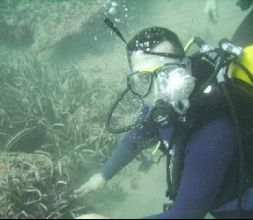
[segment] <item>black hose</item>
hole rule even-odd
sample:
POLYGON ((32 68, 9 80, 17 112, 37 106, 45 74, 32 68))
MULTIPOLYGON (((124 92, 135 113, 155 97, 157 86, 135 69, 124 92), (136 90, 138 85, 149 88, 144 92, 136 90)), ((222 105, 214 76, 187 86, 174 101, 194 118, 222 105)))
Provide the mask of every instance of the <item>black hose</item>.
POLYGON ((115 129, 110 127, 110 124, 112 116, 113 113, 119 103, 123 98, 130 90, 128 87, 126 89, 122 91, 122 92, 113 104, 110 109, 108 113, 107 119, 105 124, 105 128, 110 132, 114 134, 118 134, 123 133, 130 130, 132 126, 130 126, 120 129, 115 129))
POLYGON ((220 57, 218 61, 217 61, 218 63, 215 68, 214 72, 212 74, 207 80, 200 88, 198 92, 197 91, 196 96, 197 98, 202 95, 205 89, 214 82, 215 79, 216 81, 216 77, 220 70, 224 65, 224 57, 220 57))

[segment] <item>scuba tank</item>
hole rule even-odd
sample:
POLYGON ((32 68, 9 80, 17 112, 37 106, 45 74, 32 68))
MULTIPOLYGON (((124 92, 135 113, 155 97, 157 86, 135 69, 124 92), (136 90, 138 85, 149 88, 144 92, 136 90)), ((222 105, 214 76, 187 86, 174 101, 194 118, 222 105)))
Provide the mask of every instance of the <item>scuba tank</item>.
POLYGON ((240 122, 242 139, 244 150, 244 158, 246 166, 245 167, 247 170, 245 178, 246 187, 253 182, 253 133, 253 86, 253 45, 252 45, 245 48, 242 56, 238 58, 229 66, 228 73, 228 88, 230 92, 234 104, 235 110, 237 113, 238 121, 240 122))
MULTIPOLYGON (((200 96, 204 89, 213 82, 217 81, 221 88, 227 104, 229 108, 229 114, 235 127, 238 151, 237 156, 238 160, 234 166, 236 173, 231 173, 231 175, 235 175, 238 179, 237 194, 236 192, 232 195, 226 195, 219 199, 215 208, 219 207, 234 199, 239 198, 237 206, 238 210, 238 214, 240 217, 241 211, 242 197, 248 188, 253 186, 253 138, 253 120, 252 116, 253 112, 253 45, 244 49, 237 47, 227 40, 221 40, 219 43, 219 48, 213 48, 200 39, 197 38, 192 40, 186 47, 188 51, 192 44, 197 44, 200 48, 199 52, 192 55, 192 57, 198 58, 204 58, 211 63, 212 63, 215 69, 211 77, 203 85, 199 92, 200 96)), ((179 186, 173 187, 177 189, 179 186)), ((175 197, 175 191, 174 193, 174 199, 175 197)))

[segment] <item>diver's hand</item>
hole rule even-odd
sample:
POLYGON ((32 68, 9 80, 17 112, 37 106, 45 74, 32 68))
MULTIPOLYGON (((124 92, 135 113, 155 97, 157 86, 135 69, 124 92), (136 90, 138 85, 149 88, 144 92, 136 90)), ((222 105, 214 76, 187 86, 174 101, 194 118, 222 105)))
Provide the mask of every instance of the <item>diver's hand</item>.
POLYGON ((86 215, 82 215, 76 218, 77 219, 108 219, 110 218, 101 215, 95 214, 84 214, 86 215))
POLYGON ((97 189, 104 185, 106 181, 100 173, 96 173, 98 174, 93 175, 89 180, 78 189, 74 191, 75 197, 81 197, 88 193, 97 189))
POLYGON ((204 11, 208 16, 209 20, 213 22, 213 23, 217 23, 218 21, 218 7, 217 0, 207 0, 206 3, 204 11))

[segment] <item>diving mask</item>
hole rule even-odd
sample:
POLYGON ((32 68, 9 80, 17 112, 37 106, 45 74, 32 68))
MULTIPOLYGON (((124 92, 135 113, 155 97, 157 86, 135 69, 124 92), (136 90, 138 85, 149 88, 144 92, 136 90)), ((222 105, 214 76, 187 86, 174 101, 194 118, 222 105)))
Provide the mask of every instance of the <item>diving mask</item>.
POLYGON ((152 71, 148 71, 134 72, 128 76, 128 86, 133 93, 143 98, 150 96, 150 95, 157 100, 162 99, 169 102, 178 102, 187 99, 193 90, 195 85, 195 78, 191 76, 191 71, 184 64, 180 63, 168 63, 152 71))

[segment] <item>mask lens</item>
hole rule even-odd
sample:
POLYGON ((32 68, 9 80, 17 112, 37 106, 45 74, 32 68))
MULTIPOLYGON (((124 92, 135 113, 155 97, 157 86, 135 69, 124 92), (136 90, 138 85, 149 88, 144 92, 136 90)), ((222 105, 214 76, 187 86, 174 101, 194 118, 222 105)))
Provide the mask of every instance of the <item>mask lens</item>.
POLYGON ((170 64, 170 65, 162 67, 161 68, 157 70, 157 75, 156 79, 158 83, 157 82, 159 92, 161 93, 166 92, 169 88, 171 86, 169 82, 173 80, 174 82, 174 78, 171 77, 171 73, 176 70, 179 66, 179 65, 174 64, 170 64))
POLYGON ((132 92, 142 97, 145 97, 148 93, 150 89, 152 82, 152 75, 148 72, 136 72, 128 77, 128 84, 132 92))

